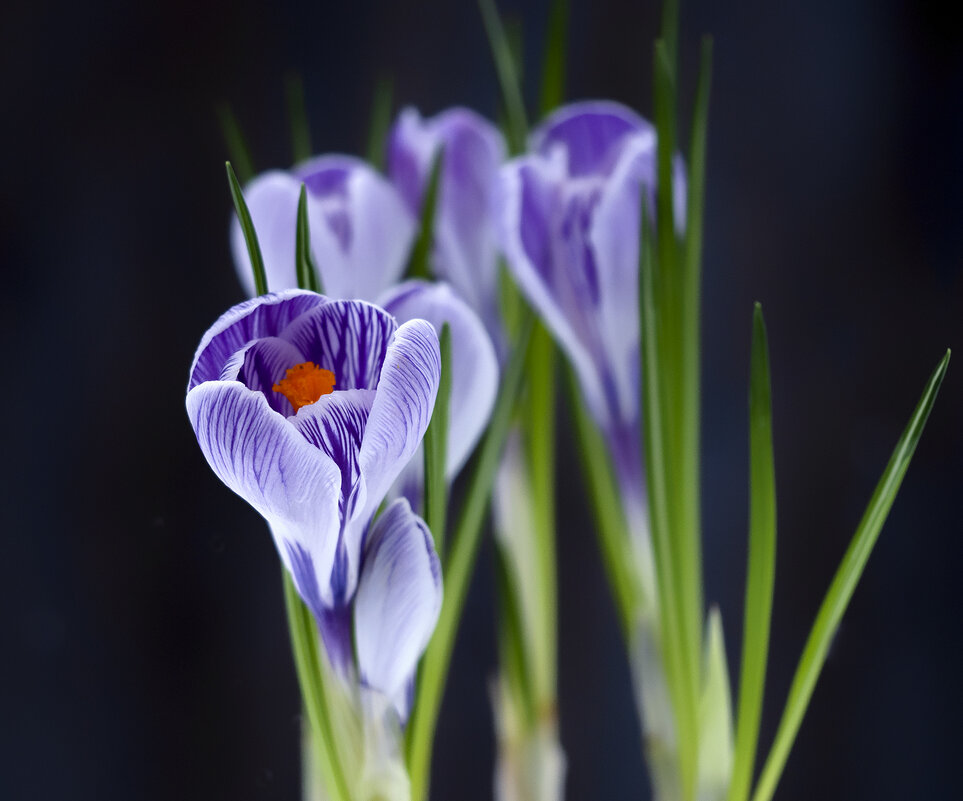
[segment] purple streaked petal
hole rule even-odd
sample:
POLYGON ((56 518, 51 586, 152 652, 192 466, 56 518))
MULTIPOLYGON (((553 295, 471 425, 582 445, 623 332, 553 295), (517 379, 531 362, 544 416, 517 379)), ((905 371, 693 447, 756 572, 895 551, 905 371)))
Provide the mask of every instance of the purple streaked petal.
POLYGON ((303 355, 291 343, 276 337, 268 337, 254 341, 233 355, 222 371, 220 380, 238 380, 251 390, 260 392, 264 395, 272 409, 287 417, 294 414, 292 405, 282 393, 273 391, 273 385, 284 378, 288 369, 295 365, 305 361, 303 355))
MULTIPOLYGON (((592 215, 587 240, 598 266, 599 298, 593 317, 596 322, 599 353, 604 354, 603 373, 609 382, 609 426, 628 424, 637 419, 639 412, 639 340, 638 276, 640 231, 640 199, 643 185, 650 194, 654 179, 654 142, 644 137, 630 137, 608 179, 604 183, 592 215)), ((584 384, 587 376, 580 376, 584 384)))
POLYGON ((304 182, 308 191, 308 211, 312 249, 325 291, 333 297, 372 300, 398 280, 403 272, 416 229, 415 218, 390 182, 362 160, 347 156, 329 155, 315 158, 294 169, 295 180, 304 182))
POLYGON ((187 411, 202 451, 213 470, 228 487, 247 501, 269 522, 281 559, 292 575, 301 596, 317 614, 319 607, 333 603, 330 582, 340 527, 338 509, 341 475, 333 461, 312 445, 282 416, 270 409, 264 396, 235 381, 208 381, 189 391, 186 400, 187 411))
MULTIPOLYGON (((244 188, 244 196, 253 221, 263 259, 268 289, 275 291, 297 287, 295 251, 297 211, 300 191, 300 182, 287 173, 275 170, 257 176, 244 188)), ((231 225, 231 245, 236 269, 243 288, 250 297, 256 294, 250 260, 242 230, 237 218, 233 215, 231 225)))
POLYGON ((464 301, 447 284, 432 284, 421 281, 409 281, 390 291, 381 301, 385 309, 400 322, 421 318, 431 323, 439 335, 444 324, 448 323, 451 332, 452 354, 451 364, 452 378, 449 408, 449 425, 446 467, 446 477, 453 479, 469 456, 489 419, 497 392, 499 373, 494 347, 480 319, 464 301))
POLYGON ((430 119, 422 119, 416 110, 409 108, 401 112, 389 138, 388 161, 389 174, 413 212, 418 213, 427 183, 433 158, 440 148, 444 147, 444 160, 440 186, 433 260, 436 274, 451 283, 462 296, 483 318, 492 331, 498 330, 497 311, 497 247, 490 212, 498 169, 507 154, 504 141, 496 127, 475 112, 462 108, 450 109, 430 119))
POLYGON ((388 348, 364 437, 359 458, 361 469, 367 488, 367 501, 360 519, 369 519, 389 489, 419 447, 430 419, 437 394, 440 371, 440 357, 438 339, 434 327, 424 320, 413 320, 403 324, 397 331, 388 348))
POLYGON ((335 390, 358 389, 374 389, 378 383, 389 342, 397 327, 396 320, 380 308, 368 302, 341 300, 330 302, 294 321, 291 326, 281 333, 281 337, 292 343, 307 359, 335 374, 335 390))
POLYGON ((431 535, 423 521, 413 514, 407 501, 400 498, 390 505, 372 527, 367 543, 363 569, 354 603, 355 638, 361 681, 391 698, 396 698, 403 690, 429 640, 436 624, 442 601, 442 586, 440 565, 431 535))
POLYGON ((582 270, 586 266, 581 247, 578 262, 572 263, 568 257, 573 250, 573 235, 583 236, 582 224, 573 227, 567 240, 560 236, 566 208, 573 202, 565 197, 565 175, 562 160, 533 156, 516 159, 504 166, 501 172, 499 233, 507 263, 521 289, 540 315, 570 359, 578 375, 584 378, 587 400, 592 410, 604 415, 606 406, 594 346, 597 339, 591 332, 590 316, 594 313, 587 302, 592 292, 592 284, 582 270))
POLYGON ((335 603, 341 603, 350 598, 357 584, 361 546, 368 519, 360 517, 367 498, 367 490, 364 478, 360 473, 359 454, 368 418, 375 395, 375 390, 344 390, 323 396, 315 403, 301 408, 291 422, 306 440, 326 454, 339 469, 341 476, 338 506, 341 524, 330 582, 335 603))
POLYGON ((204 335, 196 352, 191 368, 188 390, 192 389, 203 382, 219 380, 225 367, 234 355, 253 340, 276 336, 294 320, 309 310, 326 303, 328 298, 303 290, 287 290, 274 294, 269 294, 246 301, 233 307, 220 317, 204 335))
POLYGON ((637 134, 654 137, 654 129, 652 125, 626 106, 610 101, 584 101, 562 107, 552 114, 532 133, 531 150, 547 155, 561 145, 567 154, 567 164, 570 175, 580 176, 592 173, 607 173, 613 165, 613 154, 617 154, 617 147, 626 136, 637 134))
POLYGON ((291 421, 295 429, 309 442, 328 456, 337 466, 341 473, 339 509, 342 519, 350 519, 354 512, 348 501, 358 500, 354 493, 360 476, 358 457, 368 418, 376 391, 355 389, 334 392, 323 396, 315 403, 302 407, 291 421))

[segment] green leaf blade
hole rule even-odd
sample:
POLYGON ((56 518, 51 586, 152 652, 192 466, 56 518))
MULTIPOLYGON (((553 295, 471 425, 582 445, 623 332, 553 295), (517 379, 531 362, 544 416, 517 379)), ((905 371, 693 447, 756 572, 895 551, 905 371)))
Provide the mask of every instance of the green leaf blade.
POLYGON ((316 292, 320 294, 322 290, 319 271, 315 265, 310 245, 310 232, 307 214, 307 194, 305 184, 301 184, 297 214, 296 237, 296 266, 298 287, 316 292))
POLYGON ((524 411, 534 527, 531 535, 535 538, 537 559, 535 566, 536 575, 531 577, 539 591, 536 616, 538 626, 535 636, 538 641, 533 644, 537 703, 554 708, 557 682, 557 598, 555 488, 555 395, 557 351, 550 333, 542 323, 538 321, 532 334, 528 357, 528 395, 524 411))
POLYGON ((440 559, 444 558, 445 535, 448 491, 446 474, 449 409, 451 389, 451 334, 449 325, 444 323, 440 336, 441 368, 439 387, 431 419, 424 438, 425 508, 425 520, 433 536, 436 550, 440 559))
POLYGON ((745 801, 750 791, 763 703, 771 621, 775 572, 776 536, 776 503, 771 404, 771 386, 767 335, 761 305, 757 303, 754 310, 749 397, 750 463, 750 525, 744 620, 744 628, 734 765, 728 801, 745 801))
POLYGON ((569 27, 569 5, 567 0, 553 0, 549 13, 543 62, 540 105, 540 113, 545 116, 563 103, 565 96, 567 46, 569 27))
POLYGON ((408 277, 427 279, 431 277, 430 263, 431 252, 434 240, 434 225, 437 208, 440 180, 444 159, 444 147, 439 147, 433 158, 421 208, 419 234, 412 247, 407 270, 408 277))
POLYGON ((256 295, 262 295, 268 292, 268 286, 261 252, 252 219, 236 175, 229 160, 225 166, 233 202, 242 230, 252 267, 256 295))
POLYGON ((393 100, 393 83, 390 77, 381 76, 376 83, 371 106, 367 152, 367 161, 383 172, 386 165, 386 145, 390 129, 393 100))
POLYGON ((290 130, 291 139, 292 157, 295 164, 305 161, 312 155, 312 149, 310 131, 307 115, 303 79, 299 73, 292 72, 287 75, 285 81, 285 94, 290 130))
POLYGON ((255 171, 248 144, 235 114, 229 104, 225 102, 220 104, 217 109, 218 118, 229 156, 230 160, 236 167, 237 174, 242 182, 246 184, 254 177, 255 171))
POLYGON ((479 5, 503 95, 508 126, 508 144, 510 154, 518 154, 524 151, 526 144, 528 125, 518 72, 511 46, 495 4, 493 0, 479 0, 479 5))
POLYGON ((660 338, 666 307, 657 297, 657 269, 647 200, 644 191, 641 200, 640 269, 639 273, 642 395, 642 446, 645 457, 650 524, 658 588, 660 627, 665 674, 678 731, 680 776, 684 798, 691 799, 695 790, 698 765, 698 721, 697 716, 699 665, 690 663, 693 655, 686 650, 686 634, 682 622, 686 605, 683 598, 685 577, 680 574, 678 543, 671 526, 672 500, 670 495, 671 465, 669 460, 670 430, 665 414, 667 373, 662 369, 663 357, 660 338))
POLYGON ((314 742, 318 748, 321 771, 325 778, 326 789, 332 801, 351 801, 351 796, 337 751, 336 741, 327 709, 326 694, 323 682, 324 675, 317 626, 311 613, 301 599, 287 570, 283 570, 284 598, 293 655, 304 705, 308 715, 314 742))
POLYGON ((582 471, 591 497, 597 533, 608 583, 613 594, 623 636, 626 642, 631 641, 638 602, 639 593, 634 576, 624 555, 628 533, 614 468, 605 443, 589 413, 573 370, 569 367, 566 371, 569 405, 574 417, 582 471))
POLYGON ((948 366, 950 355, 949 349, 932 375, 910 420, 898 442, 866 509, 820 608, 798 665, 780 723, 753 797, 753 801, 770 801, 777 785, 824 663, 832 640, 864 569, 897 493, 931 411, 948 366))
POLYGON ((703 678, 699 709, 700 729, 700 739, 698 797, 701 801, 721 801, 725 796, 730 780, 733 758, 732 715, 730 685, 722 625, 721 615, 717 607, 713 607, 709 613, 703 651, 703 678))

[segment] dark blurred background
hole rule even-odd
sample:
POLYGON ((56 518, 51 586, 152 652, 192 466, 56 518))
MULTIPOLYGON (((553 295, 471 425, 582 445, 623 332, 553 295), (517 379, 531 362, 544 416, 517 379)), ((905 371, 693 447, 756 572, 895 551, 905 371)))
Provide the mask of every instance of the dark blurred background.
MULTIPOLYGON (((289 164, 283 76, 292 69, 303 74, 316 151, 363 152, 375 80, 392 75, 396 101, 429 113, 460 103, 494 116, 499 94, 477 8, 471 3, 377 4, 11 2, 0 13, 0 182, 0 330, 11 365, 4 399, 0 567, 0 799, 297 799, 299 696, 285 630, 278 563, 264 523, 216 480, 201 457, 182 406, 188 366, 200 334, 241 295, 228 252, 229 200, 215 106, 224 99, 234 106, 260 169, 289 164)), ((707 597, 722 606, 731 663, 739 654, 747 515, 746 389, 751 302, 764 301, 772 350, 780 525, 772 655, 762 738, 769 742, 811 619, 896 439, 944 348, 963 345, 963 51, 959 26, 936 4, 868 0, 771 3, 682 3, 683 94, 692 96, 700 33, 715 33, 716 52, 710 132, 704 296, 704 496, 707 597)), ((960 594, 963 364, 954 363, 895 507, 833 648, 778 792, 779 800, 956 798, 963 711, 960 594)), ((568 799, 647 799, 628 675, 567 429, 561 426, 561 726, 569 761, 568 799)), ((438 732, 434 799, 491 799, 492 738, 486 686, 494 667, 490 544, 485 544, 467 608, 438 732)), ((614 97, 648 113, 657 4, 572 0, 569 97, 614 97)), ((548 0, 506 3, 501 8, 522 21, 528 96, 533 99, 548 0)))

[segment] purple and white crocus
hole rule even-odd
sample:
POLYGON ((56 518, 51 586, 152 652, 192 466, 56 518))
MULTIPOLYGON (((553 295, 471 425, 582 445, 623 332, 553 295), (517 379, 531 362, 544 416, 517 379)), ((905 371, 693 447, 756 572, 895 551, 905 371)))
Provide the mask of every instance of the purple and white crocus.
POLYGON ((399 325, 389 313, 367 302, 333 300, 307 291, 290 290, 257 298, 229 309, 204 335, 190 371, 186 407, 203 454, 218 477, 268 520, 279 554, 299 593, 316 618, 331 662, 344 677, 353 676, 403 709, 406 688, 437 621, 442 591, 439 564, 430 533, 403 498, 395 501, 372 523, 376 510, 420 444, 432 413, 439 381, 440 357, 435 327, 421 319, 399 325))
MULTIPOLYGON (((498 365, 493 344, 475 310, 447 284, 418 281, 398 282, 404 271, 416 228, 416 212, 391 182, 363 161, 349 156, 327 155, 314 158, 288 172, 274 171, 262 174, 245 186, 245 196, 260 244, 269 288, 275 291, 295 288, 295 233, 300 186, 305 183, 311 246, 325 293, 330 297, 364 299, 382 306, 401 323, 420 318, 431 322, 439 333, 446 322, 450 327, 452 347, 452 388, 449 406, 450 425, 446 471, 452 480, 467 459, 489 420, 498 389, 498 365)), ((416 452, 391 494, 403 494, 417 507, 422 489, 422 460, 416 452)), ((254 292, 249 259, 240 226, 233 221, 232 244, 238 274, 248 294, 254 292)), ((439 222, 452 218, 444 203, 458 199, 458 192, 448 191, 439 209, 439 222)))
POLYGON ((498 250, 492 205, 500 167, 507 157, 504 139, 496 127, 475 112, 464 108, 451 108, 431 118, 423 118, 414 108, 406 108, 400 114, 389 135, 387 154, 388 173, 412 214, 419 214, 435 156, 443 149, 443 159, 439 182, 432 260, 432 268, 438 277, 450 283, 482 319, 500 354, 504 358, 506 347, 498 307, 498 250))
MULTIPOLYGON (((573 103, 554 112, 531 136, 530 153, 511 161, 502 170, 499 191, 499 236, 509 267, 522 291, 541 316, 568 357, 578 377, 589 410, 606 437, 618 475, 630 529, 646 532, 646 510, 640 445, 638 267, 641 191, 654 198, 656 179, 656 134, 653 126, 627 108, 611 101, 573 103)), ((674 182, 677 226, 684 225, 684 179, 681 163, 677 163, 674 182)))
MULTIPOLYGON (((297 287, 295 249, 297 212, 301 184, 305 184, 311 248, 325 294, 334 298, 374 300, 387 288, 394 285, 401 279, 417 227, 416 217, 390 182, 363 160, 350 156, 334 154, 315 157, 287 171, 275 170, 260 174, 244 188, 245 199, 252 217, 263 256, 268 290, 279 291, 297 287)), ((239 223, 234 218, 231 229, 231 244, 238 276, 249 297, 255 294, 250 260, 239 223)))

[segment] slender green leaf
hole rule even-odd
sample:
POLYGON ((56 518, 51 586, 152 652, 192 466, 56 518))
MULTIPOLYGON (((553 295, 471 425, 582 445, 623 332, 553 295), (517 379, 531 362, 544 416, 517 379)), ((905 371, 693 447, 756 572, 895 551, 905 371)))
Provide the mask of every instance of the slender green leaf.
POLYGON ((297 279, 299 288, 321 293, 322 289, 319 272, 313 258, 310 242, 310 232, 307 213, 307 194, 305 186, 302 182, 297 213, 296 236, 296 257, 297 279))
POLYGON ((544 116, 562 104, 565 97, 567 47, 569 24, 569 7, 568 0, 553 0, 549 14, 544 52, 540 104, 540 113, 544 116))
POLYGON ((701 65, 692 127, 688 173, 686 228, 683 258, 679 259, 681 292, 681 311, 679 317, 681 345, 679 367, 681 404, 678 408, 680 431, 680 455, 676 491, 683 496, 680 502, 684 512, 679 522, 686 544, 683 569, 689 571, 695 586, 689 589, 688 625, 699 627, 702 615, 701 569, 701 520, 700 431, 701 409, 700 365, 701 269, 706 157, 707 120, 711 73, 711 37, 703 40, 701 65))
POLYGON ((268 292, 266 276, 262 257, 252 219, 245 201, 236 175, 229 160, 225 165, 231 193, 237 215, 241 226, 251 263, 256 293, 262 295, 268 292))
POLYGON ((683 798, 691 799, 694 793, 698 766, 698 724, 697 715, 699 663, 686 648, 686 634, 682 624, 685 608, 683 593, 685 577, 679 573, 678 535, 670 525, 671 500, 669 486, 672 476, 668 449, 671 445, 665 414, 666 392, 663 383, 669 377, 663 366, 659 337, 665 305, 657 302, 655 256, 647 200, 644 193, 641 201, 642 221, 640 256, 640 310, 643 437, 653 551, 656 568, 662 640, 666 678, 676 719, 679 749, 679 760, 683 798), (695 687, 690 681, 695 673, 695 687))
POLYGON ((495 561, 496 593, 498 601, 498 617, 499 661, 501 677, 514 703, 515 711, 521 712, 528 727, 533 725, 537 719, 537 707, 532 686, 533 670, 527 655, 523 618, 518 593, 520 583, 502 544, 497 542, 495 550, 495 561))
POLYGON ((509 151, 513 154, 521 153, 525 149, 528 127, 527 118, 516 66, 511 47, 493 0, 479 0, 479 5, 502 91, 507 117, 509 151))
POLYGON ((700 801, 721 801, 725 798, 730 779, 733 761, 732 710, 729 678, 721 617, 717 607, 713 607, 709 614, 703 654, 703 679, 699 710, 700 728, 700 739, 698 797, 700 801))
POLYGON ((436 628, 422 661, 415 703, 406 731, 406 751, 413 801, 423 801, 427 798, 432 744, 455 637, 479 545, 482 527, 489 506, 488 502, 502 450, 509 430, 517 396, 521 386, 533 322, 531 315, 524 325, 508 365, 505 369, 488 429, 480 448, 443 569, 445 584, 444 600, 436 628))
POLYGON ((411 277, 422 278, 426 279, 430 277, 431 271, 429 263, 434 239, 434 228, 441 172, 443 168, 444 158, 444 147, 439 147, 433 158, 428 181, 422 201, 419 234, 412 247, 407 270, 407 274, 411 277))
POLYGON ((776 502, 771 410, 771 394, 768 345, 761 305, 757 303, 754 310, 749 401, 750 461, 750 527, 744 617, 744 627, 735 756, 728 801, 745 801, 750 791, 763 702, 769 642, 775 570, 776 536, 776 502))
POLYGON ((776 735, 753 796, 753 801, 768 801, 772 797, 824 663, 831 643, 895 498, 933 406, 951 356, 949 349, 929 380, 923 394, 884 471, 823 601, 812 628, 794 677, 776 735))
POLYGON ((285 77, 285 94, 290 128, 293 163, 299 163, 305 161, 312 155, 312 149, 309 122, 307 118, 303 80, 300 74, 292 72, 285 77))
POLYGON ((326 788, 331 801, 350 801, 351 797, 337 752, 335 734, 332 730, 330 717, 327 712, 326 693, 323 685, 324 669, 319 648, 317 628, 312 614, 301 600, 288 572, 284 570, 284 597, 292 649, 304 705, 307 712, 314 741, 317 747, 321 770, 326 780, 326 788))
POLYGON ((616 476, 605 441, 588 412, 574 371, 570 367, 566 371, 569 405, 575 420, 582 471, 590 493, 603 562, 609 586, 613 593, 623 635, 627 643, 631 641, 640 594, 626 552, 628 532, 616 476))
POLYGON ((446 472, 449 417, 449 404, 451 389, 451 334, 449 325, 445 323, 442 327, 440 338, 441 366, 440 382, 431 419, 424 438, 425 520, 434 538, 435 546, 440 558, 444 557, 448 486, 446 472))
POLYGON ((217 109, 218 117, 230 160, 236 167, 237 174, 243 183, 247 183, 254 177, 255 173, 248 145, 235 115, 230 105, 225 102, 220 104, 217 109))
POLYGON ((679 0, 665 0, 663 4, 662 19, 660 38, 665 44, 668 62, 673 78, 676 74, 678 59, 679 19, 679 0))
POLYGON ((538 592, 535 620, 539 621, 534 635, 532 664, 537 668, 535 677, 538 703, 554 707, 557 681, 557 599, 555 489, 555 444, 556 348, 550 334, 543 324, 538 321, 533 332, 528 357, 528 392, 524 412, 528 470, 531 480, 531 500, 534 526, 531 534, 535 539, 536 575, 521 579, 534 582, 538 592))
POLYGON ((393 83, 390 77, 382 76, 376 82, 370 115, 369 132, 367 151, 367 160, 378 169, 384 171, 386 160, 386 144, 391 122, 393 95, 393 83))

